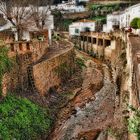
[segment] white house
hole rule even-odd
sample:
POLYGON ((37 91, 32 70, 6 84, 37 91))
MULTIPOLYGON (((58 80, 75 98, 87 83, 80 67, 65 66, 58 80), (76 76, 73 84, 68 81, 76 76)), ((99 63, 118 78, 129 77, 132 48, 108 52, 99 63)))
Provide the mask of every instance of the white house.
POLYGON ((115 25, 119 25, 120 15, 118 13, 115 13, 107 15, 107 23, 103 25, 103 32, 109 32, 113 31, 114 24, 115 25))
POLYGON ((53 5, 51 6, 51 10, 56 10, 54 9, 61 11, 63 13, 71 13, 78 12, 82 12, 86 11, 86 8, 82 5, 76 5, 76 0, 72 0, 72 1, 69 0, 68 2, 64 2, 64 0, 61 4, 53 5))
POLYGON ((140 17, 140 3, 138 4, 137 4, 128 8, 124 11, 119 13, 114 13, 111 15, 107 15, 107 25, 106 23, 103 27, 103 32, 108 32, 113 31, 113 27, 114 25, 118 25, 120 29, 126 27, 126 28, 131 26, 130 25, 130 24, 133 19, 137 17, 140 17))
POLYGON ((132 6, 125 10, 124 13, 120 14, 120 28, 127 27, 131 26, 130 25, 130 23, 134 18, 139 17, 140 17, 140 2, 139 4, 132 6))
POLYGON ((89 2, 89 0, 77 0, 80 2, 89 2))
MULTIPOLYGON (((43 30, 47 30, 46 29, 48 30, 48 39, 50 43, 51 41, 51 33, 54 28, 54 21, 53 16, 52 16, 50 11, 48 9, 47 14, 47 16, 44 26, 43 30)), ((23 32, 22 39, 25 40, 29 41, 30 39, 30 32, 34 31, 38 31, 39 30, 36 26, 35 24, 30 24, 30 25, 26 27, 27 28, 23 30, 23 32)), ((17 42, 18 38, 18 37, 16 29, 11 23, 10 21, 5 18, 7 17, 3 17, 7 20, 7 22, 4 26, 0 26, 0 31, 1 31, 5 30, 10 29, 14 32, 15 36, 15 39, 17 42)), ((39 7, 40 12, 41 11, 44 11, 49 8, 47 7, 39 7)), ((26 11, 29 11, 29 8, 28 7, 24 9, 28 10, 26 11)), ((23 20, 26 21, 26 20, 27 19, 23 20)), ((31 19, 30 19, 31 21, 33 20, 31 19)), ((2 12, 1 14, 3 14, 2 12)), ((22 8, 21 9, 22 11, 22 8)))
POLYGON ((79 36, 80 34, 80 32, 93 31, 95 31, 96 23, 97 22, 93 20, 89 20, 83 19, 85 20, 81 20, 77 22, 72 23, 69 27, 69 35, 72 36, 79 36))

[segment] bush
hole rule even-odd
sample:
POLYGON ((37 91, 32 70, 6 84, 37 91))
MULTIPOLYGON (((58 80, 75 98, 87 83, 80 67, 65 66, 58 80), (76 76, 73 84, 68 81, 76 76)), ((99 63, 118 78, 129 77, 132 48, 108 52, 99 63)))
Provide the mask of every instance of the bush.
POLYGON ((137 22, 138 29, 140 29, 140 18, 137 22))
POLYGON ((131 21, 130 25, 132 28, 137 29, 138 29, 140 25, 138 25, 140 22, 140 18, 135 18, 131 21))
POLYGON ((84 60, 78 57, 77 59, 76 57, 76 65, 81 69, 85 67, 86 67, 84 60))
POLYGON ((140 111, 139 110, 134 108, 135 107, 130 106, 130 108, 134 113, 133 117, 129 118, 128 123, 128 128, 129 132, 133 133, 137 136, 138 140, 140 139, 140 111))
POLYGON ((46 134, 50 127, 51 123, 51 121, 48 114, 48 111, 36 105, 27 99, 13 96, 7 96, 0 104, 0 139, 7 140, 18 139, 22 140, 39 139, 45 134, 46 134))

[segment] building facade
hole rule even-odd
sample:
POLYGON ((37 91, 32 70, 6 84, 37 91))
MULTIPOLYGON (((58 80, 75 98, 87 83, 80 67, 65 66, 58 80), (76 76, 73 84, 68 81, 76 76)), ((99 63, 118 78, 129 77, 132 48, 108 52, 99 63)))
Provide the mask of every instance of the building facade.
POLYGON ((63 13, 69 13, 82 12, 86 11, 86 8, 82 5, 78 5, 76 0, 72 0, 67 2, 63 1, 61 4, 53 5, 51 6, 51 10, 58 10, 62 12, 63 13))
POLYGON ((118 13, 114 13, 114 14, 107 15, 107 24, 104 24, 103 27, 103 32, 110 32, 114 30, 114 26, 118 26, 119 24, 120 15, 118 13))
POLYGON ((103 32, 107 32, 114 31, 114 26, 119 26, 120 29, 125 28, 131 27, 130 26, 130 24, 133 19, 137 17, 140 17, 140 3, 138 4, 137 4, 128 8, 124 11, 122 12, 114 13, 111 15, 107 15, 107 25, 106 23, 103 27, 103 32))
MULTIPOLYGON (((45 11, 43 12, 48 15, 47 16, 45 19, 44 24, 43 22, 43 27, 42 29, 38 28, 37 27, 35 22, 34 24, 34 19, 32 18, 30 18, 31 23, 30 27, 29 25, 26 25, 26 20, 25 18, 25 22, 24 20, 25 24, 24 26, 28 26, 24 28, 22 32, 22 40, 26 41, 30 41, 32 39, 30 34, 32 33, 30 32, 40 32, 40 29, 42 33, 43 29, 45 32, 47 29, 48 36, 48 40, 50 44, 51 42, 51 37, 52 31, 54 28, 54 21, 53 16, 48 8, 48 6, 46 7, 40 7, 38 8, 39 12, 45 11), (47 8, 48 10, 48 11, 46 10, 47 8)), ((7 16, 6 18, 4 14, 4 17, 5 21, 6 19, 6 24, 5 24, 2 26, 0 26, 0 32, 2 33, 8 30, 9 31, 13 33, 14 35, 14 40, 17 41, 18 41, 18 35, 17 28, 14 26, 13 25, 8 19, 7 21, 7 16)), ((30 7, 23 8, 21 7, 18 11, 25 9, 28 11, 30 10, 30 7)), ((13 17, 13 19, 16 24, 16 21, 13 17)), ((3 13, 0 12, 0 14, 3 14, 3 13)))
POLYGON ((77 22, 72 23, 69 27, 69 35, 72 36, 80 36, 81 31, 82 32, 86 32, 95 31, 96 23, 97 22, 93 20, 89 20, 83 19, 85 20, 81 20, 77 22))

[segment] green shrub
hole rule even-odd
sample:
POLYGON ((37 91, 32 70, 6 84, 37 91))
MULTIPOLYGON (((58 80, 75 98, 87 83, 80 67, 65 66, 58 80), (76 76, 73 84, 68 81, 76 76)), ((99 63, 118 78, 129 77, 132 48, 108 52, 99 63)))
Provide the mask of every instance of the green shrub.
POLYGON ((135 18, 131 21, 130 25, 132 28, 137 29, 139 28, 138 25, 140 18, 135 18))
POLYGON ((131 106, 130 107, 130 108, 134 113, 132 118, 129 118, 128 123, 128 128, 129 132, 133 133, 137 136, 138 140, 140 140, 140 111, 136 109, 131 106))
POLYGON ((0 104, 0 139, 5 140, 10 140, 14 139, 21 140, 40 139, 45 133, 46 135, 48 130, 49 130, 51 123, 51 121, 48 114, 48 111, 36 105, 27 99, 13 96, 7 96, 0 104))
POLYGON ((138 29, 140 29, 140 18, 137 22, 138 29))
POLYGON ((84 60, 80 58, 76 58, 76 65, 81 69, 84 67, 86 67, 84 60))

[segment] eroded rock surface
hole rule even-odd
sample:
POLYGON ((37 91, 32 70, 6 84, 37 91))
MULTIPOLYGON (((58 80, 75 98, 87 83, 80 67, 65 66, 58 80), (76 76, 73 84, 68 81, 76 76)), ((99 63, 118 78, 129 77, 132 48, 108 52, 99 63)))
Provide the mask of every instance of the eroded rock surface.
POLYGON ((66 112, 63 110, 59 116, 63 116, 63 120, 60 119, 51 137, 51 140, 80 140, 82 139, 91 140, 98 136, 99 133, 108 126, 112 122, 114 114, 114 109, 115 97, 116 89, 113 83, 111 82, 110 75, 109 71, 106 65, 102 66, 103 69, 101 70, 96 63, 90 60, 88 60, 86 64, 88 66, 83 74, 84 79, 83 84, 81 90, 75 98, 72 103, 72 107, 74 108, 74 112, 65 120, 62 112, 66 112))

